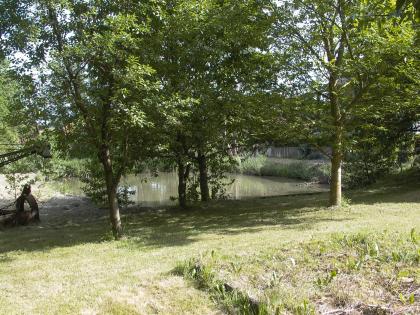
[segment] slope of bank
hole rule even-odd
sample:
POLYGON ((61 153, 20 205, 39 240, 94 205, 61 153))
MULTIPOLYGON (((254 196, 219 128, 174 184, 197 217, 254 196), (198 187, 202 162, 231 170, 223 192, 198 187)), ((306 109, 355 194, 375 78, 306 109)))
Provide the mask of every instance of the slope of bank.
POLYGON ((251 156, 244 159, 238 159, 238 166, 236 167, 235 172, 248 175, 265 176, 272 176, 304 180, 306 181, 317 182, 328 185, 330 176, 330 163, 326 160, 314 160, 294 159, 272 158, 261 155, 251 156))

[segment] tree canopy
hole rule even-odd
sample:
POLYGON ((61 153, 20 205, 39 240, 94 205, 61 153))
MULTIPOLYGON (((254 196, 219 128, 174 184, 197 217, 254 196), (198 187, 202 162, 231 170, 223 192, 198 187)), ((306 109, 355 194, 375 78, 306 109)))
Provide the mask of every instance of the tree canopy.
POLYGON ((313 145, 331 158, 330 206, 340 206, 342 197, 342 171, 370 179, 399 161, 413 140, 412 126, 419 121, 419 65, 416 23, 418 16, 418 1, 376 1, 239 0, 172 1, 30 0, 20 1, 2 0, 0 4, 0 23, 1 55, 9 61, 0 68, 0 132, 9 140, 17 137, 9 119, 14 107, 36 122, 26 132, 54 139, 54 147, 64 156, 88 159, 90 191, 106 198, 113 232, 116 238, 121 237, 122 229, 117 198, 121 178, 150 160, 161 160, 178 167, 178 202, 185 208, 189 198, 205 201, 220 196, 223 190, 221 181, 234 163, 238 152, 251 152, 255 146, 277 141, 313 145))

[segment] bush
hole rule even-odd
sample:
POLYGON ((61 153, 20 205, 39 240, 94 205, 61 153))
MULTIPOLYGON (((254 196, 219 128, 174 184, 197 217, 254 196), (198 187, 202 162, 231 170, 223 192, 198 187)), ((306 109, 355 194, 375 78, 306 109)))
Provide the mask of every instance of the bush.
POLYGON ((86 170, 88 163, 89 163, 87 159, 69 159, 53 158, 49 163, 48 168, 44 172, 53 179, 79 178, 86 176, 86 170))
POLYGON ((320 163, 314 164, 304 160, 288 163, 278 163, 264 156, 260 155, 255 157, 249 157, 245 159, 239 164, 238 171, 240 173, 248 175, 273 176, 283 177, 296 179, 300 179, 308 181, 317 181, 323 183, 328 183, 330 178, 330 165, 326 163, 320 163))
POLYGON ((412 164, 413 166, 413 168, 417 168, 420 169, 420 155, 417 155, 414 159, 412 164))
POLYGON ((263 168, 267 161, 267 157, 263 155, 258 155, 256 156, 252 156, 239 161, 239 172, 243 174, 252 175, 262 175, 261 173, 261 169, 263 168))
POLYGON ((303 161, 294 162, 285 164, 275 163, 274 162, 268 163, 262 167, 261 171, 261 175, 266 176, 276 176, 296 179, 300 179, 308 181, 317 181, 325 183, 329 181, 329 174, 330 170, 329 165, 325 164, 311 164, 307 162, 303 161))

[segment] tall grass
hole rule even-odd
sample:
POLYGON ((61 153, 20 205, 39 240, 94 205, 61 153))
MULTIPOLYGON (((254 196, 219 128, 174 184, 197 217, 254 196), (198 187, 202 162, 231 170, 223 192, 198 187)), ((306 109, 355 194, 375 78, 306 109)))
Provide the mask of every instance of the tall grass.
POLYGON ((324 314, 345 313, 344 310, 357 309, 364 314, 394 314, 396 309, 402 314, 418 314, 419 304, 417 293, 419 276, 418 271, 420 261, 419 238, 414 227, 409 234, 397 232, 371 232, 345 233, 337 232, 322 240, 314 240, 254 250, 252 255, 219 254, 215 251, 202 253, 199 258, 192 258, 177 266, 175 271, 186 278, 194 281, 197 287, 208 292, 214 300, 225 307, 230 313, 255 315, 276 314, 324 314))
POLYGON ((308 181, 315 181, 328 184, 330 176, 330 166, 325 163, 314 163, 304 160, 298 160, 286 163, 280 163, 261 155, 253 157, 248 157, 240 161, 237 171, 239 173, 248 175, 267 176, 274 176, 305 180, 308 181))
POLYGON ((258 156, 253 156, 247 157, 244 159, 242 159, 238 157, 238 165, 236 170, 235 171, 242 174, 260 176, 261 174, 261 170, 267 162, 267 157, 263 155, 256 155, 258 156))

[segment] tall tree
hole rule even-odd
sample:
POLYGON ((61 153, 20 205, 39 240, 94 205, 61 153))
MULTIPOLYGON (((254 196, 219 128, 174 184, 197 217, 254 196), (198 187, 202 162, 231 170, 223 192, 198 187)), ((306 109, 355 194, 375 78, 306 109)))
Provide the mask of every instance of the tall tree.
POLYGON ((41 113, 34 105, 35 103, 28 105, 28 102, 31 102, 34 95, 33 85, 30 78, 26 76, 20 76, 15 73, 9 62, 3 61, 0 65, 0 132, 2 149, 6 148, 10 150, 16 149, 16 146, 29 144, 32 142, 40 140, 41 133, 45 131, 41 113))
POLYGON ((18 89, 18 86, 16 82, 10 75, 8 72, 10 69, 6 62, 2 62, 0 65, 0 138, 3 146, 9 142, 16 142, 18 137, 17 131, 13 129, 10 123, 10 115, 13 111, 16 104, 16 93, 18 89))
MULTIPOLYGON (((402 70, 407 63, 412 63, 414 57, 410 53, 413 41, 413 31, 406 23, 396 24, 388 13, 394 10, 392 1, 375 1, 343 0, 317 1, 295 0, 278 3, 278 36, 277 49, 284 65, 283 69, 279 74, 279 81, 283 96, 289 99, 289 112, 283 111, 283 118, 288 120, 295 134, 318 145, 328 145, 332 147, 331 159, 330 206, 340 206, 342 197, 342 167, 345 154, 351 141, 352 132, 363 123, 355 119, 356 115, 362 113, 366 116, 374 112, 381 113, 378 106, 385 106, 382 113, 390 109, 390 106, 410 106, 408 102, 398 102, 394 105, 386 99, 373 103, 369 101, 375 89, 386 87, 391 90, 398 86, 396 71, 402 70), (394 76, 389 75, 394 70, 394 76)), ((404 97, 404 89, 397 89, 393 95, 394 101, 404 97)))
POLYGON ((245 120, 251 114, 251 100, 273 82, 273 72, 269 72, 273 61, 269 52, 269 33, 273 21, 269 8, 269 1, 244 0, 240 1, 184 1, 172 2, 172 6, 168 8, 167 26, 162 29, 161 58, 155 67, 170 96, 179 107, 179 117, 170 121, 177 121, 177 126, 171 125, 172 143, 171 147, 178 163, 180 186, 180 200, 183 205, 185 183, 190 169, 193 165, 198 173, 201 201, 208 201, 211 197, 209 182, 216 180, 216 170, 229 156, 229 148, 234 142, 239 143, 246 127, 245 120))
POLYGON ((396 9, 399 14, 403 16, 411 15, 412 19, 418 24, 420 21, 420 1, 416 0, 397 0, 396 3, 396 9), (414 14, 411 13, 410 10, 412 8, 414 12, 414 14))
POLYGON ((150 92, 159 88, 152 80, 153 69, 144 62, 145 58, 142 49, 156 15, 157 8, 154 1, 141 3, 126 1, 122 2, 90 1, 51 1, 28 1, 21 7, 19 20, 23 22, 10 28, 5 27, 0 33, 14 35, 15 29, 30 27, 26 45, 9 45, 7 48, 12 57, 17 50, 25 56, 24 62, 29 64, 35 70, 34 79, 39 90, 48 94, 45 100, 47 108, 53 109, 49 111, 63 127, 56 129, 78 134, 78 139, 102 166, 102 177, 105 184, 112 230, 116 239, 122 235, 122 228, 117 200, 117 188, 121 178, 127 171, 134 160, 139 158, 137 150, 148 124, 148 113, 153 114, 154 102, 150 101, 150 92))

